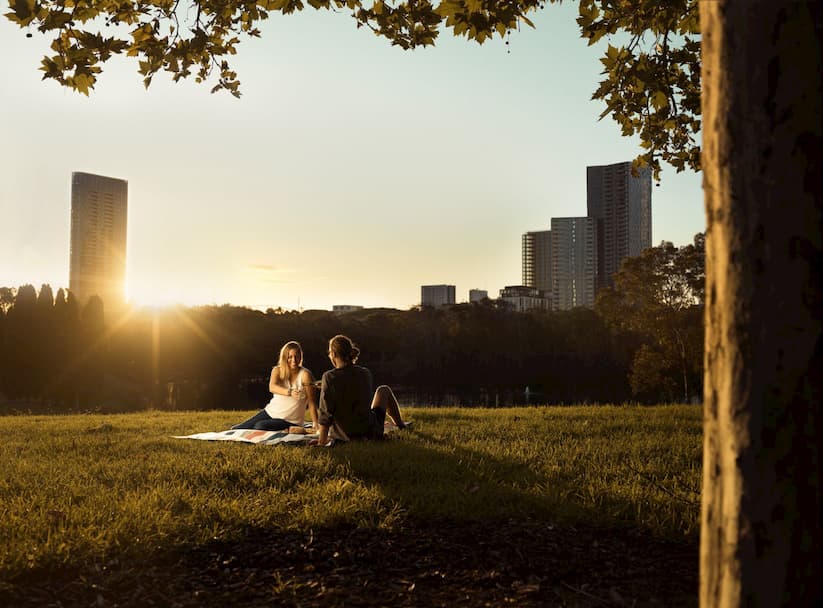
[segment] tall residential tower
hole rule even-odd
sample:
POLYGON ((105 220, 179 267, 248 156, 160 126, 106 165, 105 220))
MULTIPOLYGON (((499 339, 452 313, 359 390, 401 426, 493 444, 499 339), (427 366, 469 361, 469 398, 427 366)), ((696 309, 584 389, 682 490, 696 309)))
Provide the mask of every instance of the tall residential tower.
POLYGON ((534 232, 528 232, 522 235, 522 285, 537 289, 546 292, 550 292, 552 288, 551 243, 551 231, 538 231, 534 232))
POLYGON ((597 248, 597 290, 612 284, 612 278, 625 258, 636 256, 652 245, 651 182, 651 171, 648 167, 640 168, 636 177, 632 175, 631 161, 608 165, 587 167, 587 216, 595 220, 597 248))
POLYGON ((595 220, 589 217, 551 218, 552 246, 552 272, 553 286, 552 293, 555 310, 567 310, 577 307, 593 307, 595 298, 595 285, 597 261, 597 251, 595 237, 595 220))
POLYGON ((106 310, 119 309, 125 302, 126 235, 127 225, 127 181, 81 172, 72 172, 70 261, 69 288, 82 307, 92 295, 98 295, 102 300, 106 310))

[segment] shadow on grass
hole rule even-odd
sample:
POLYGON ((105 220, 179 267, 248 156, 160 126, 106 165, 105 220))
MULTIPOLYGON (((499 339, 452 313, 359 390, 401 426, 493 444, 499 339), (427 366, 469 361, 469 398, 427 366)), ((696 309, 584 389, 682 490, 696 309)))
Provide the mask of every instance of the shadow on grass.
POLYGON ((590 487, 566 467, 553 472, 531 467, 521 453, 508 458, 495 456, 461 445, 459 438, 438 438, 434 435, 414 430, 408 438, 394 432, 380 442, 359 442, 337 447, 331 451, 332 458, 339 464, 349 467, 353 476, 362 483, 377 487, 385 498, 407 516, 422 519, 435 518, 459 521, 494 520, 529 518, 551 524, 605 527, 629 527, 643 530, 650 535, 672 540, 698 541, 693 534, 684 539, 672 523, 663 531, 646 524, 641 517, 648 505, 636 503, 639 497, 621 493, 619 486, 601 488, 595 497, 590 487))
POLYGON ((696 549, 652 538, 628 530, 580 529, 551 526, 525 518, 504 523, 479 521, 463 523, 409 519, 392 530, 343 526, 305 531, 282 531, 252 528, 232 539, 217 539, 204 545, 176 545, 139 558, 117 560, 80 571, 34 572, 3 590, 8 606, 118 606, 122 607, 173 606, 180 608, 238 606, 502 606, 656 606, 691 607, 697 605, 696 549))
POLYGON ((446 442, 424 433, 413 431, 414 437, 411 442, 393 434, 382 441, 374 442, 361 442, 338 446, 330 451, 333 459, 339 463, 349 466, 354 477, 363 483, 378 486, 383 495, 409 517, 423 519, 434 517, 452 519, 456 521, 493 520, 527 517, 549 520, 556 511, 555 506, 528 494, 527 490, 544 481, 530 468, 521 462, 490 457, 459 445, 452 441, 446 442))
POLYGON ((497 458, 417 430, 410 436, 392 435, 384 441, 355 443, 317 452, 350 471, 354 481, 379 488, 391 512, 400 513, 389 527, 368 527, 342 517, 339 525, 300 531, 269 528, 248 528, 204 544, 178 543, 152 549, 135 556, 114 555, 105 563, 57 571, 33 570, 0 588, 0 606, 141 606, 213 607, 232 606, 497 606, 697 606, 697 544, 666 541, 636 527, 605 525, 594 509, 544 498, 529 490, 557 481, 538 474, 519 459, 497 458), (565 508, 574 518, 562 517, 565 508))

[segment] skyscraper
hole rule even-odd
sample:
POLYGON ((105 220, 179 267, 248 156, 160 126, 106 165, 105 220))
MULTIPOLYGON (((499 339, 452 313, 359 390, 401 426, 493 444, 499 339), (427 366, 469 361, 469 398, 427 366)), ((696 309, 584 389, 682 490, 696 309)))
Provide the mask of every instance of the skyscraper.
POLYGON ((425 285, 421 287, 421 302, 422 306, 442 307, 440 306, 455 304, 455 285, 425 285))
POLYGON ((81 172, 72 172, 70 261, 69 288, 82 307, 92 295, 97 295, 102 299, 106 310, 116 309, 125 303, 126 236, 127 220, 127 181, 81 172))
POLYGON ((548 292, 552 290, 551 261, 551 231, 537 231, 535 232, 528 232, 522 235, 522 285, 548 292))
POLYGON ((651 170, 647 167, 639 169, 636 177, 631 175, 631 161, 608 165, 587 167, 587 215, 595 220, 597 247, 597 290, 611 284, 613 275, 619 270, 620 265, 625 258, 639 255, 641 251, 651 246, 652 232, 651 197, 651 170))
POLYGON ((594 303, 597 260, 597 252, 595 234, 595 219, 588 217, 551 218, 552 246, 551 254, 553 289, 552 287, 553 303, 556 310, 567 310, 577 307, 592 307, 594 303))

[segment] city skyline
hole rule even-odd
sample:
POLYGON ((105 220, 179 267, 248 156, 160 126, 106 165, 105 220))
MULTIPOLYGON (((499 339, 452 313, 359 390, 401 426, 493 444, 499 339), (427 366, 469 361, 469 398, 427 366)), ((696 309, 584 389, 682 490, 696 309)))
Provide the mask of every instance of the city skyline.
MULTIPOLYGON (((585 167, 633 159, 641 150, 636 139, 621 137, 619 127, 608 119, 597 121, 603 104, 588 100, 599 79, 601 47, 587 47, 577 32, 575 6, 548 7, 536 18, 536 28, 512 34, 509 47, 499 40, 480 46, 444 34, 435 48, 405 53, 359 31, 339 15, 312 12, 269 21, 260 40, 244 41, 234 62, 243 84, 241 101, 188 82, 174 84, 159 76, 146 92, 133 65, 114 60, 88 99, 41 80, 37 68, 45 45, 37 32, 30 40, 11 23, 0 24, 0 52, 15 59, 0 78, 0 88, 10 117, 0 128, 5 147, 0 154, 0 211, 7 234, 0 247, 0 286, 49 283, 55 290, 68 285, 70 173, 77 171, 116 176, 129 181, 128 295, 136 304, 231 304, 260 308, 330 308, 337 303, 405 308, 418 304, 420 284, 456 283, 461 296, 471 287, 493 293, 521 281, 520 234, 548 225, 551 217, 578 216, 585 203, 585 167)), ((686 244, 705 227, 700 176, 664 167, 662 184, 654 190, 654 240, 686 244)))
POLYGON ((522 235, 522 286, 536 289, 541 296, 552 300, 552 309, 565 310, 577 307, 593 307, 598 291, 613 283, 613 277, 625 259, 639 255, 644 250, 652 246, 652 176, 649 167, 633 168, 630 160, 606 165, 586 167, 587 216, 551 217, 549 230, 527 232, 522 235))

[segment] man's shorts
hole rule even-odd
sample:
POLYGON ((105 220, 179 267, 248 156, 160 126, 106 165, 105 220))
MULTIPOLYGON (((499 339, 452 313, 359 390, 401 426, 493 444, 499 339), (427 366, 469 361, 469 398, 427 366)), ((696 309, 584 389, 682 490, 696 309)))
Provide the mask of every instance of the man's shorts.
POLYGON ((370 439, 379 439, 383 437, 386 414, 386 410, 382 408, 374 408, 369 410, 369 428, 367 436, 370 439))

